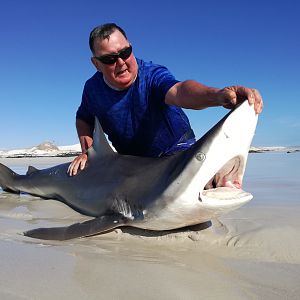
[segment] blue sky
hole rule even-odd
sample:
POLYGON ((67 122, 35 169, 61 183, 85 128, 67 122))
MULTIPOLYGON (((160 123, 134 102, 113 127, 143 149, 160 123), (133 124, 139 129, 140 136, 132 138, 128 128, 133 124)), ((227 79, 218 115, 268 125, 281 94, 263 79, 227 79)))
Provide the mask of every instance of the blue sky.
MULTIPOLYGON (((260 118, 253 144, 257 146, 300 145, 300 6, 299 1, 260 1, 256 0, 248 1, 175 1, 117 1, 56 1, 13 0, 0 2, 0 105, 1 109, 0 122, 0 149, 31 147, 45 141, 51 141, 59 145, 74 144, 78 142, 75 126, 75 114, 81 99, 82 88, 85 82, 95 71, 90 62, 90 53, 88 45, 88 37, 91 29, 100 24, 108 22, 115 22, 124 28, 134 48, 134 52, 137 57, 167 66, 178 80, 193 79, 210 86, 219 87, 238 84, 259 89, 264 99, 265 108, 260 118)), ((211 108, 201 111, 186 111, 197 137, 199 137, 227 112, 224 108, 211 108)))

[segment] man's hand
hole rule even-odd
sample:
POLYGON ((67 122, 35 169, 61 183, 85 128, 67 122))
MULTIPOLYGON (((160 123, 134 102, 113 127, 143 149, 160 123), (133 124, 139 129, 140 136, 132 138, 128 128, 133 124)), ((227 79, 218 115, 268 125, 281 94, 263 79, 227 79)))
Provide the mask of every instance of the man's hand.
POLYGON ((85 168, 87 161, 88 157, 86 153, 82 153, 74 159, 70 165, 69 165, 67 173, 71 176, 77 175, 78 171, 79 170, 77 169, 82 170, 85 168))
POLYGON ((262 98, 260 94, 257 89, 252 89, 240 86, 229 86, 231 87, 226 87, 222 89, 217 92, 220 102, 223 103, 223 107, 230 109, 234 108, 236 105, 242 102, 247 99, 249 103, 250 104, 254 104, 255 113, 260 114, 263 108, 263 102, 262 98))

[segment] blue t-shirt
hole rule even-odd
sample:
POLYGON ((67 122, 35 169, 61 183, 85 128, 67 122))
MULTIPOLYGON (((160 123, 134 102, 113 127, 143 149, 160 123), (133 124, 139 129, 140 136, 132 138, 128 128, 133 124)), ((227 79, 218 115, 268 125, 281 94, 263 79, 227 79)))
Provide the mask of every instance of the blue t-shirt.
POLYGON ((105 83, 101 72, 96 72, 85 84, 83 92, 81 105, 79 106, 76 117, 92 125, 93 127, 95 115, 97 116, 104 131, 117 151, 122 154, 153 157, 159 157, 174 152, 177 148, 177 144, 189 146, 189 143, 193 142, 195 137, 190 125, 189 121, 182 109, 172 105, 168 105, 164 102, 166 93, 172 86, 178 82, 169 71, 165 67, 137 59, 138 69, 138 74, 136 80, 128 89, 119 91, 112 89, 105 83))

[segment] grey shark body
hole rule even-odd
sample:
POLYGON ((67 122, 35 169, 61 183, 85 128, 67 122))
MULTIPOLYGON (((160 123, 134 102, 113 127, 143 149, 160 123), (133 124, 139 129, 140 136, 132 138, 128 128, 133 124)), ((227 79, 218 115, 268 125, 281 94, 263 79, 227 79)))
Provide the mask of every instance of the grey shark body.
POLYGON ((189 149, 167 157, 159 158, 151 158, 122 155, 115 153, 108 144, 98 120, 96 120, 93 145, 89 150, 87 167, 77 175, 71 177, 67 175, 68 163, 42 170, 29 167, 27 175, 18 175, 5 166, 0 164, 0 185, 4 191, 17 193, 23 192, 49 199, 58 199, 80 213, 96 218, 91 220, 66 227, 34 229, 23 233, 27 236, 36 238, 62 240, 102 233, 120 226, 131 226, 153 230, 168 230, 201 223, 237 208, 251 200, 252 195, 242 190, 241 185, 245 169, 248 152, 255 130, 257 118, 253 108, 246 101, 237 108, 230 112, 189 149))

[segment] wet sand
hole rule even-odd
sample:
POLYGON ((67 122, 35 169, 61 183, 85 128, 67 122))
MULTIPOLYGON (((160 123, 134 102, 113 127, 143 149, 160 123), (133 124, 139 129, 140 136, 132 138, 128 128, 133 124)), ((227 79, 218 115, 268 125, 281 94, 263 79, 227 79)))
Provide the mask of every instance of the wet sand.
MULTIPOLYGON (((61 242, 49 241, 43 242, 22 236, 23 231, 42 226, 57 226, 70 224, 88 219, 61 203, 51 200, 46 201, 26 195, 16 195, 0 192, 0 299, 187 299, 300 299, 300 153, 261 153, 250 154, 244 180, 244 189, 254 194, 254 199, 242 208, 209 223, 170 232, 153 232, 131 228, 118 229, 107 234, 61 242)), ((40 168, 72 160, 69 158, 25 158, 23 159, 0 159, 0 162, 10 166, 16 172, 25 173, 27 165, 33 165, 40 168)))

